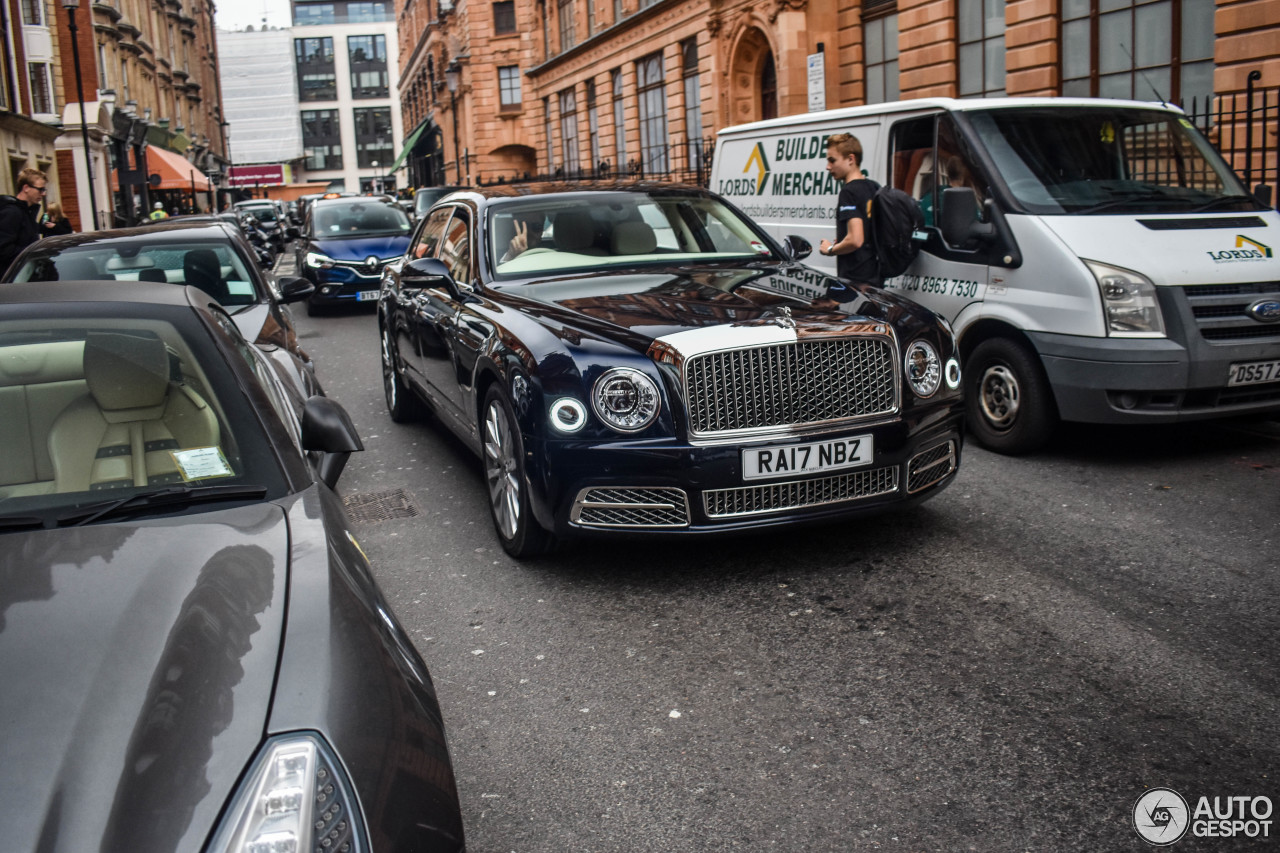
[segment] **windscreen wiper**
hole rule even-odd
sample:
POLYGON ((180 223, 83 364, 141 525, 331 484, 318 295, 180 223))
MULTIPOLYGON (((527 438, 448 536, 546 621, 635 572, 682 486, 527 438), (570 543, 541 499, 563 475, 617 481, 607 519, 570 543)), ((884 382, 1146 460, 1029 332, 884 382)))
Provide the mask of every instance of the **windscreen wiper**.
POLYGON ((181 487, 168 488, 90 505, 60 516, 56 520, 59 525, 71 524, 78 527, 101 519, 137 510, 208 502, 261 499, 269 492, 265 486, 217 485, 219 486, 181 487))
POLYGON ((1192 208, 1190 212, 1203 212, 1211 209, 1225 202, 1238 203, 1242 201, 1253 203, 1255 205, 1254 210, 1258 209, 1256 205, 1257 200, 1249 195, 1234 194, 1216 197, 1196 207, 1192 208))
POLYGON ((45 523, 43 518, 36 516, 4 516, 0 518, 0 532, 10 531, 31 528, 43 527, 45 523))
POLYGON ((1162 202, 1166 203, 1175 202, 1182 203, 1183 199, 1166 195, 1161 193, 1146 193, 1138 195, 1129 195, 1099 203, 1092 206, 1073 211, 1076 215, 1085 215, 1097 213, 1114 208, 1137 203, 1162 202))

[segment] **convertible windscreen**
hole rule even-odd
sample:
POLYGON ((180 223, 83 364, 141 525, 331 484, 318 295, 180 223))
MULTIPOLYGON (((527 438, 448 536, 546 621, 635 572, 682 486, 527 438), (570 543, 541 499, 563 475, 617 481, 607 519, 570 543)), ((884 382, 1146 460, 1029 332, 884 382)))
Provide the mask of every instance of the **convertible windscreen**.
POLYGON ((778 260, 766 238, 736 213, 715 199, 693 194, 628 192, 590 195, 589 199, 565 195, 543 199, 524 199, 492 205, 488 212, 491 261, 498 280, 543 273, 650 263, 691 263, 731 260, 778 260))
POLYGON ((227 241, 202 243, 197 241, 150 243, 143 240, 113 240, 54 250, 33 251, 9 279, 16 282, 123 280, 135 280, 192 285, 203 290, 226 307, 255 304, 258 300, 250 274, 239 256, 227 241))
POLYGON ((286 488, 277 461, 235 373, 198 322, 184 329, 159 316, 98 316, 72 317, 44 316, 0 321, 0 433, 0 518, 30 518, 51 527, 68 519, 83 522, 81 507, 116 504, 136 514, 208 506, 246 495, 284 494, 286 488), (182 501, 171 499, 175 489, 182 489, 182 501), (155 501, 144 499, 152 494, 166 497, 155 501))

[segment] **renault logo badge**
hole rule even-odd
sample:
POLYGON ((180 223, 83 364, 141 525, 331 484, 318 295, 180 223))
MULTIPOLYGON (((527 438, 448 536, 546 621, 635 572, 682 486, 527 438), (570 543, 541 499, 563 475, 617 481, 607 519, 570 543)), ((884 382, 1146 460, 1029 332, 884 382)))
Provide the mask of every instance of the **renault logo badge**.
POLYGON ((1280 300, 1262 300, 1251 304, 1245 312, 1256 321, 1264 323, 1269 323, 1280 322, 1280 300))
POLYGON ((379 260, 376 256, 371 255, 365 259, 365 265, 371 269, 374 269, 378 266, 379 260))

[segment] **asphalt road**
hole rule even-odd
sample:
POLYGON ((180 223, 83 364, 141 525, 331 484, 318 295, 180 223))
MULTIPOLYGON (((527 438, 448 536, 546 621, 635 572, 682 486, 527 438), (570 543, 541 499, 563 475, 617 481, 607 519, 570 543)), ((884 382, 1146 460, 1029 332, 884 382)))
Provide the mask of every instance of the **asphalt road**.
MULTIPOLYGON (((955 485, 917 510, 854 523, 730 540, 667 544, 596 541, 527 565, 508 559, 492 533, 479 461, 433 424, 397 426, 386 415, 380 382, 376 318, 371 312, 310 319, 294 311, 327 392, 347 407, 366 441, 339 484, 347 500, 362 501, 402 490, 419 517, 356 522, 379 581, 434 674, 447 724, 472 853, 595 851, 1099 851, 1148 849, 1132 825, 1135 802, 1149 787, 1168 786, 1195 808, 1200 797, 1280 797, 1280 422, 1261 420, 1136 429, 1066 427, 1047 451, 1033 458, 1007 459, 969 446, 955 485)), ((1178 850, 1276 850, 1280 807, 1262 839, 1185 836, 1178 850)))

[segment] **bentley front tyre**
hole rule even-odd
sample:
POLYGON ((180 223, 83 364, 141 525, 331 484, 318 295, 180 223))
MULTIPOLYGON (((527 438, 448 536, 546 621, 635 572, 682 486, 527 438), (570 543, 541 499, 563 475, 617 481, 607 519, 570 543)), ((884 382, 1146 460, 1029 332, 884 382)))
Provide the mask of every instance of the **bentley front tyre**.
POLYGON ((425 416, 425 408, 422 402, 407 386, 400 374, 398 352, 389 332, 384 325, 381 336, 381 364, 385 398, 388 411, 392 420, 397 423, 407 423, 417 421, 425 416))
POLYGON ((489 388, 485 398, 481 428, 483 451, 482 458, 494 526, 505 552, 518 559, 535 557, 548 551, 553 541, 549 532, 542 528, 532 515, 525 474, 523 441, 510 404, 497 385, 489 388))
POLYGON ((1057 421, 1056 407, 1052 392, 1037 356, 1023 344, 1007 338, 993 338, 978 344, 965 365, 965 400, 967 424, 971 435, 983 446, 996 452, 1012 455, 1026 454, 1039 449, 1051 436, 1057 421))

